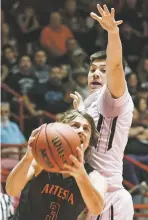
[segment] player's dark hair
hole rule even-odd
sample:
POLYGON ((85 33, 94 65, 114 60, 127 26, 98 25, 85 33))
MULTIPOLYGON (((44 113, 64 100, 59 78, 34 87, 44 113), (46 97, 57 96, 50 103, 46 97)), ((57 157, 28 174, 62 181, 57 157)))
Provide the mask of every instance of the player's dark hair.
POLYGON ((99 135, 99 134, 96 128, 93 118, 88 114, 84 111, 82 112, 75 110, 69 110, 65 112, 60 120, 60 122, 68 124, 72 121, 77 117, 81 117, 86 119, 90 125, 91 127, 91 131, 90 146, 96 146, 99 135))
MULTIPOLYGON (((92 64, 94 60, 98 59, 99 60, 106 60, 107 56, 106 51, 99 51, 95 53, 90 56, 90 66, 92 64)), ((123 69, 125 69, 125 66, 126 64, 124 59, 122 60, 123 64, 123 69)))

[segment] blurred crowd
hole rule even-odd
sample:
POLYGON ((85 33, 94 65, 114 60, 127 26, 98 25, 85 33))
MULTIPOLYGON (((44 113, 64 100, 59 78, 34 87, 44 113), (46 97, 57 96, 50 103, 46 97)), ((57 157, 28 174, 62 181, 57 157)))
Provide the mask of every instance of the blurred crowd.
MULTIPOLYGON (((123 55, 125 62, 125 72, 128 88, 135 104, 133 122, 129 134, 129 138, 125 153, 148 166, 148 12, 148 0, 62 0, 46 1, 44 0, 36 2, 32 1, 2 0, 1 19, 1 37, 2 53, 1 68, 1 81, 7 85, 22 96, 25 108, 25 114, 37 117, 41 115, 46 111, 58 116, 61 113, 72 108, 72 100, 69 95, 75 91, 78 91, 84 99, 88 96, 87 80, 87 76, 89 69, 89 56, 94 52, 105 49, 107 44, 107 34, 89 15, 91 11, 96 12, 96 3, 107 4, 109 8, 114 7, 116 12, 116 20, 122 19, 124 21, 120 28, 120 32, 123 48, 123 55)), ((7 144, 23 144, 27 138, 27 133, 22 134, 17 124, 9 119, 12 111, 18 114, 18 107, 16 98, 8 93, 2 89, 1 128, 1 142, 7 144)), ((144 181, 147 182, 148 178, 145 172, 125 160, 124 167, 124 177, 135 185, 137 185, 144 181), (129 170, 131 170, 132 175, 129 175, 129 170)), ((35 128, 36 124, 33 120, 31 129, 35 128)))

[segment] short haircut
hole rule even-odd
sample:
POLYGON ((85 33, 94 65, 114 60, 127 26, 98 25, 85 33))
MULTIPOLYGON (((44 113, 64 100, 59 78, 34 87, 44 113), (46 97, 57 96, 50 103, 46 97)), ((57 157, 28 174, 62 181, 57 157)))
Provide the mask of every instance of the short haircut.
POLYGON ((97 141, 99 136, 99 134, 97 130, 93 119, 90 115, 85 112, 86 111, 81 112, 77 110, 69 110, 65 112, 62 117, 60 121, 60 122, 68 124, 72 121, 77 117, 81 117, 86 119, 90 125, 91 127, 91 131, 90 146, 95 146, 97 145, 97 141))
POLYGON ((105 51, 101 51, 97 52, 91 55, 90 58, 90 66, 92 64, 94 60, 98 59, 102 60, 100 59, 106 59, 107 57, 107 55, 105 51))
POLYGON ((3 53, 6 49, 11 49, 14 53, 14 50, 12 46, 8 44, 7 44, 3 46, 2 49, 3 53))
MULTIPOLYGON (((106 60, 107 56, 106 51, 99 51, 95 53, 90 56, 90 66, 94 61, 95 60, 97 59, 102 60, 106 60)), ((123 65, 123 69, 125 69, 126 62, 125 62, 124 58, 122 59, 123 65)))

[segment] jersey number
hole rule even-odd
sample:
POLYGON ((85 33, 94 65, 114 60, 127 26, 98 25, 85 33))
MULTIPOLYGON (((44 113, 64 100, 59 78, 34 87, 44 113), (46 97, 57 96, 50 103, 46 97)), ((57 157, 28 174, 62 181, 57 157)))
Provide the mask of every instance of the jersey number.
POLYGON ((58 203, 52 202, 50 206, 50 213, 46 216, 45 220, 57 220, 58 213, 60 208, 60 205, 58 203))

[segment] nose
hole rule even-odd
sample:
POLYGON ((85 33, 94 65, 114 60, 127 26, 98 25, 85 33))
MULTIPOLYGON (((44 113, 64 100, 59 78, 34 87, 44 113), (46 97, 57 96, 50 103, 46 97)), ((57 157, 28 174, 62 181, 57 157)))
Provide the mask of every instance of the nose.
POLYGON ((100 78, 101 73, 99 72, 101 71, 97 70, 93 73, 93 78, 100 78))
POLYGON ((81 135, 79 136, 83 135, 84 132, 83 127, 79 127, 78 131, 78 135, 81 135))

